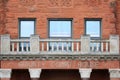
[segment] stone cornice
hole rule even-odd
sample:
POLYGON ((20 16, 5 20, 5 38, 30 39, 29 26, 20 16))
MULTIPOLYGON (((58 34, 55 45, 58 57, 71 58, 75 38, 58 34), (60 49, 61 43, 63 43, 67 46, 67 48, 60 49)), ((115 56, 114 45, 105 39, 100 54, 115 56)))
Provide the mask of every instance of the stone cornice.
POLYGON ((0 56, 0 60, 97 60, 95 61, 100 60, 116 60, 120 61, 120 55, 116 54, 112 55, 114 54, 105 54, 107 55, 101 54, 68 54, 70 55, 66 54, 16 54, 18 55, 12 54, 1 54, 0 56))

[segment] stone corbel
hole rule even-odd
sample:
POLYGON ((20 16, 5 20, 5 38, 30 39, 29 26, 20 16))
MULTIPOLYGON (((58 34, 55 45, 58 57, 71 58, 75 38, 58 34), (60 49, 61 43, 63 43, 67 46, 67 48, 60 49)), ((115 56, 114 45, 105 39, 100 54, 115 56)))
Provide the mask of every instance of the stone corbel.
POLYGON ((81 76, 82 80, 89 80, 92 70, 93 69, 79 69, 79 72, 81 76))
POLYGON ((30 76, 32 80, 38 80, 40 77, 42 70, 43 69, 29 69, 30 76))
POLYGON ((120 69, 109 69, 110 77, 111 78, 120 78, 120 69))
POLYGON ((0 78, 11 78, 11 69, 0 69, 0 78))

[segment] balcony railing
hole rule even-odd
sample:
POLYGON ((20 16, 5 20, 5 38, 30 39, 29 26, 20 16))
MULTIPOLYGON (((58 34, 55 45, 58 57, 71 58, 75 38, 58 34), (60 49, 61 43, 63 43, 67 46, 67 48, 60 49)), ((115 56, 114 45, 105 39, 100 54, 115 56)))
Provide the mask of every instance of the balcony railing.
POLYGON ((88 37, 87 35, 81 36, 81 38, 79 39, 42 39, 38 37, 40 36, 36 35, 31 35, 30 39, 12 39, 11 40, 10 35, 1 35, 1 54, 67 54, 65 55, 74 54, 119 54, 119 36, 117 35, 111 35, 109 39, 107 40, 92 40, 89 35, 88 37))

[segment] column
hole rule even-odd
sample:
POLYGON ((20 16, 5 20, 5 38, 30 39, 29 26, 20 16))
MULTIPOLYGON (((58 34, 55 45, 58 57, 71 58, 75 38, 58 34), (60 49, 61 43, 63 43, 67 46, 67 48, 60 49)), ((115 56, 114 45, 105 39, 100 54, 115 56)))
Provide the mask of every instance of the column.
POLYGON ((10 80, 11 76, 11 69, 0 69, 0 79, 3 80, 10 80))
POLYGON ((119 80, 120 78, 120 69, 109 69, 110 76, 110 80, 119 80))
POLYGON ((79 69, 79 72, 81 76, 82 80, 89 80, 90 78, 90 74, 91 76, 92 69, 79 69))
POLYGON ((88 35, 82 35, 81 38, 81 52, 82 54, 87 53, 91 52, 90 51, 90 36, 88 35))
POLYGON ((110 38, 110 53, 113 54, 119 54, 119 36, 117 35, 111 35, 110 38))
POLYGON ((30 40, 30 50, 31 54, 38 54, 39 52, 39 45, 40 47, 39 42, 39 36, 37 35, 31 35, 30 40))
POLYGON ((39 80, 42 70, 43 69, 29 69, 29 73, 30 73, 31 80, 39 80))
POLYGON ((1 35, 1 54, 9 54, 10 50, 10 35, 6 35, 8 34, 4 35, 1 35))

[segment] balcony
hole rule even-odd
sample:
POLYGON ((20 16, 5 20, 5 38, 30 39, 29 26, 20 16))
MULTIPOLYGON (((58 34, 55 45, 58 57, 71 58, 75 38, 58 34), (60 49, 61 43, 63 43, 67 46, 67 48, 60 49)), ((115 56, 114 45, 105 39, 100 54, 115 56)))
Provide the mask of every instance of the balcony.
POLYGON ((15 59, 16 60, 25 60, 38 59, 42 60, 53 59, 61 59, 65 60, 65 59, 69 60, 74 59, 78 59, 82 60, 89 59, 99 60, 104 59, 113 59, 117 60, 120 59, 119 52, 119 36, 117 35, 111 35, 109 39, 105 40, 94 40, 89 37, 91 36, 86 35, 82 35, 80 39, 42 39, 37 35, 30 35, 32 36, 28 39, 12 39, 11 40, 10 35, 1 35, 1 51, 0 55, 1 55, 0 59, 3 60, 11 59, 11 60, 15 59))

